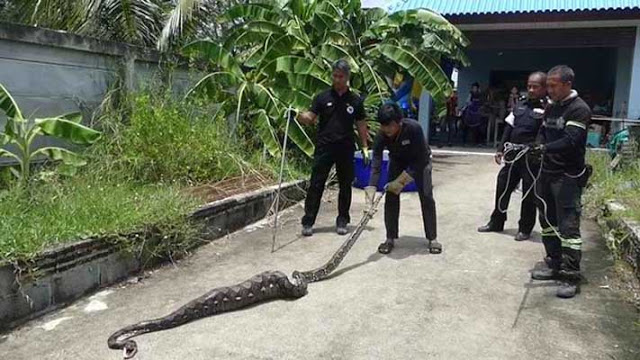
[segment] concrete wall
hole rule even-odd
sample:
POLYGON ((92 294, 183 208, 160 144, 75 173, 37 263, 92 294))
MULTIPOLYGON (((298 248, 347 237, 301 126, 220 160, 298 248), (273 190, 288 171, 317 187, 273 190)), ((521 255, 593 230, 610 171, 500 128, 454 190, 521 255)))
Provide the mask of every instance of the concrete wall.
MULTIPOLYGON (((6 23, 0 23, 0 84, 4 85, 14 97, 26 116, 39 117, 59 115, 68 112, 82 110, 87 116, 99 105, 110 85, 118 75, 123 76, 126 84, 133 89, 160 77, 160 64, 163 58, 156 50, 115 43, 56 31, 6 23)), ((179 92, 184 92, 195 77, 184 68, 175 69, 173 87, 179 92)), ((4 127, 5 117, 0 114, 0 126, 4 127)))

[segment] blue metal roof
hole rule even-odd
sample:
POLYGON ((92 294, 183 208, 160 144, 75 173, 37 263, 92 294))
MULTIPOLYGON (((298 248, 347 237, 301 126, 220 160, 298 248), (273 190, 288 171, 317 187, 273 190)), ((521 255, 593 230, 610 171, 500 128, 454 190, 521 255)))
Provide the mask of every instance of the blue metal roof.
POLYGON ((560 12, 577 11, 619 10, 640 8, 640 0, 398 0, 393 2, 389 7, 390 11, 406 10, 420 8, 430 9, 444 15, 469 15, 492 14, 523 13, 530 13, 560 11, 560 12))

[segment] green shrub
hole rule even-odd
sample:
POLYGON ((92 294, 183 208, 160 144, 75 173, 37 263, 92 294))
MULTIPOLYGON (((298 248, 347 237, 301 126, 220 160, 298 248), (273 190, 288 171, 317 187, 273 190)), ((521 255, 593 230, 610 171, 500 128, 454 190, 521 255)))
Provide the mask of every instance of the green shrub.
POLYGON ((261 152, 245 142, 232 139, 227 128, 225 120, 215 108, 186 102, 167 95, 154 95, 145 93, 135 95, 129 100, 130 110, 125 121, 115 113, 102 117, 108 119, 112 133, 110 137, 96 153, 97 157, 108 157, 118 165, 120 171, 126 172, 136 181, 156 183, 161 182, 178 182, 191 184, 205 182, 211 182, 256 171, 267 171, 271 169, 265 164, 260 164, 261 152))
POLYGON ((640 220, 640 164, 637 162, 616 171, 612 171, 609 166, 611 159, 609 155, 605 153, 590 151, 588 154, 588 162, 594 167, 594 172, 590 181, 591 185, 586 192, 586 203, 588 207, 598 208, 602 206, 609 200, 616 200, 624 204, 628 209, 626 215, 636 220, 640 220))

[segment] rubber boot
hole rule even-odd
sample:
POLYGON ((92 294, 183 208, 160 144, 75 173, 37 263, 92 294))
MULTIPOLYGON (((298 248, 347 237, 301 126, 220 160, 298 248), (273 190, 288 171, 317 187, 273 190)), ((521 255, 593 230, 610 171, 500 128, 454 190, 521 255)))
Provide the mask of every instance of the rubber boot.
POLYGON ((500 232, 504 230, 504 224, 500 224, 494 223, 490 221, 489 223, 485 225, 478 228, 477 231, 482 233, 493 232, 500 232))
POLYGON ((579 281, 575 280, 563 280, 556 292, 557 297, 562 298, 568 299, 569 298, 573 298, 579 291, 579 281))

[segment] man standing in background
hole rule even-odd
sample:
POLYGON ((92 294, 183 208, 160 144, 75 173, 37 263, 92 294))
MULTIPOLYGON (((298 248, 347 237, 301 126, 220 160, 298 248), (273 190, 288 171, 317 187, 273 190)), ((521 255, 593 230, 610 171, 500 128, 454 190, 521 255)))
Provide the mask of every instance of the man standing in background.
POLYGON ((530 172, 537 175, 539 166, 531 159, 521 158, 512 163, 514 156, 504 159, 505 143, 510 143, 522 145, 534 143, 544 117, 544 110, 546 103, 546 74, 542 72, 535 72, 529 76, 527 84, 528 93, 527 97, 516 102, 510 115, 505 119, 506 125, 501 142, 495 155, 496 164, 501 164, 503 159, 507 161, 498 173, 494 209, 487 225, 478 228, 478 232, 499 232, 503 231, 507 216, 507 211, 511 195, 518 185, 522 181, 523 196, 520 213, 519 230, 515 238, 516 241, 528 240, 535 224, 536 209, 535 196, 532 190, 534 179, 530 172))
POLYGON ((334 63, 332 77, 333 85, 331 89, 321 93, 314 98, 310 111, 303 112, 297 117, 300 122, 307 125, 313 125, 318 124, 318 128, 312 173, 305 203, 305 214, 302 219, 302 236, 311 236, 325 186, 331 168, 335 163, 339 185, 338 208, 338 216, 336 220, 336 232, 341 235, 345 235, 350 218, 349 212, 352 198, 352 184, 354 177, 354 154, 355 148, 354 125, 357 125, 358 133, 363 145, 363 156, 368 160, 368 133, 364 103, 360 96, 352 92, 349 87, 350 71, 350 65, 344 60, 339 60, 334 63))

